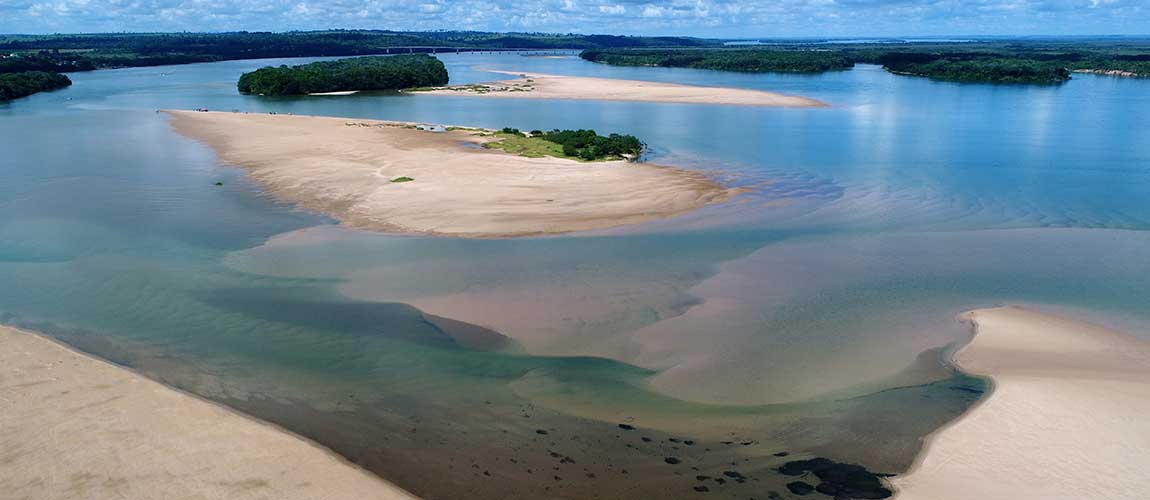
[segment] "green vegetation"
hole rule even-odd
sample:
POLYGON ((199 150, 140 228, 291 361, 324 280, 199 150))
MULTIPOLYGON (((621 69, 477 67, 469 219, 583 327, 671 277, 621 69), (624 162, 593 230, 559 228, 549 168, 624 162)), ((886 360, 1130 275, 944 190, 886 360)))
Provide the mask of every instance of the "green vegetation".
POLYGON ((484 147, 500 149, 512 153, 529 157, 551 156, 576 159, 584 161, 611 160, 623 159, 632 160, 639 158, 645 146, 639 139, 630 135, 611 134, 607 136, 598 135, 594 130, 554 130, 545 132, 538 130, 525 134, 515 128, 505 128, 496 134, 501 140, 488 143, 484 147))
POLYGON ((406 176, 401 176, 393 179, 392 178, 390 182, 395 183, 402 183, 414 181, 414 179, 410 177, 406 176))
POLYGON ((821 51, 785 51, 733 48, 729 49, 591 49, 583 51, 580 56, 586 60, 614 65, 633 66, 682 67, 701 69, 748 72, 800 72, 809 73, 849 69, 855 64, 851 59, 838 53, 821 51))
POLYGON ((963 57, 938 57, 934 55, 904 54, 890 54, 882 58, 883 67, 894 73, 925 77, 941 80, 966 82, 1049 84, 1057 84, 1070 80, 1070 72, 1062 61, 1040 61, 1025 59, 985 56, 969 58, 963 57))
POLYGON ((69 86, 73 82, 64 74, 40 71, 25 71, 17 73, 6 73, 0 74, 0 101, 9 100, 27 96, 42 91, 52 90, 69 86))
POLYGON ((15 57, 0 58, 0 73, 31 71, 66 72, 110 67, 147 66, 258 58, 320 56, 356 56, 391 53, 526 49, 584 49, 583 58, 615 65, 680 67, 746 72, 818 72, 848 68, 855 63, 879 63, 896 73, 968 82, 1057 83, 1067 79, 1061 70, 1111 71, 1124 76, 1150 76, 1150 38, 1121 37, 982 40, 968 43, 883 41, 874 43, 831 43, 825 40, 766 40, 761 47, 725 46, 720 40, 679 37, 646 37, 536 33, 500 33, 461 31, 421 32, 366 30, 333 30, 283 33, 254 32, 212 33, 139 33, 56 35, 0 35, 0 54, 19 54, 15 57))
POLYGON ((48 53, 55 61, 89 67, 74 70, 114 67, 152 66, 243 59, 322 56, 356 56, 395 53, 513 49, 579 49, 604 47, 719 46, 720 41, 681 37, 645 37, 536 33, 498 33, 463 31, 413 32, 371 30, 330 30, 297 32, 165 33, 56 34, 52 35, 0 35, 0 53, 48 53))
POLYGON ((59 72, 84 70, 92 68, 84 65, 78 65, 54 59, 49 51, 44 53, 22 54, 0 58, 0 102, 27 96, 39 92, 66 87, 72 84, 71 80, 59 72))
POLYGON ((1112 72, 1124 76, 1150 76, 1150 41, 1142 39, 1075 39, 986 41, 962 43, 906 43, 896 42, 845 44, 813 42, 773 42, 763 47, 693 48, 618 48, 585 50, 580 56, 586 60, 615 65, 679 67, 750 72, 819 72, 848 68, 857 63, 879 64, 893 73, 962 82, 1056 84, 1069 80, 1072 71, 1112 72))
POLYGON ((85 71, 95 69, 94 64, 86 60, 77 60, 70 58, 62 57, 58 54, 54 55, 50 52, 46 51, 40 53, 19 54, 15 56, 4 57, 0 58, 0 74, 33 71, 49 72, 58 73, 62 72, 85 71))
POLYGON ((241 75, 237 85, 240 92, 272 96, 281 95, 302 95, 312 93, 357 90, 395 90, 404 88, 443 85, 448 82, 447 70, 440 60, 425 54, 378 57, 364 57, 318 62, 297 66, 266 67, 241 75))
POLYGON ((499 132, 495 135, 501 139, 496 142, 485 143, 484 147, 503 150, 510 153, 522 156, 534 158, 549 156, 562 158, 567 156, 563 154, 562 146, 535 136, 527 136, 518 132, 514 133, 499 132))

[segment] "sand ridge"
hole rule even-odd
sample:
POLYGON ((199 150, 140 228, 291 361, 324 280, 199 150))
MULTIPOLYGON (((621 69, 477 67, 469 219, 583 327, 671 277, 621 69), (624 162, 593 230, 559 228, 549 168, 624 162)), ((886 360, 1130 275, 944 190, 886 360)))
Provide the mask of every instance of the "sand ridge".
POLYGON ((954 361, 963 371, 992 378, 994 390, 963 417, 932 435, 914 467, 906 474, 891 480, 903 500, 947 500, 951 499, 1010 500, 1088 499, 1129 500, 1142 499, 1150 488, 1150 453, 1150 418, 1150 343, 1087 323, 1015 307, 975 310, 963 316, 975 325, 975 338, 955 354, 954 361))
POLYGON ((554 234, 609 228, 680 215, 733 197, 739 190, 725 188, 700 173, 681 169, 621 161, 585 162, 553 157, 531 158, 480 147, 495 138, 476 129, 435 132, 417 130, 412 124, 358 119, 239 113, 168 111, 176 131, 211 145, 224 161, 244 167, 249 175, 276 197, 334 217, 352 227, 390 232, 460 237, 510 237, 554 234), (392 182, 401 177, 413 178, 412 182, 392 182))
POLYGON ((758 90, 721 87, 708 87, 660 82, 498 71, 490 72, 514 75, 519 78, 480 84, 450 86, 412 92, 419 95, 456 95, 501 98, 564 99, 728 105, 771 107, 828 107, 826 103, 814 99, 758 90))
POLYGON ((48 500, 155 499, 319 500, 332 498, 361 499, 414 499, 410 494, 349 463, 328 450, 278 428, 167 387, 128 370, 85 355, 36 334, 0 326, 0 498, 48 500))

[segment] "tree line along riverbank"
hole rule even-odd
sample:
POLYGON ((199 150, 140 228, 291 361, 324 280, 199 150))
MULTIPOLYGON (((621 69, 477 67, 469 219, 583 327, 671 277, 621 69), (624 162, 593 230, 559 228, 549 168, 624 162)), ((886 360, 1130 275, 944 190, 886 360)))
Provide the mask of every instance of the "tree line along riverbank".
POLYGON ((601 48, 583 50, 581 57, 588 61, 624 66, 678 67, 741 72, 782 72, 815 73, 849 69, 857 63, 877 64, 896 74, 960 82, 1037 84, 1058 84, 1070 80, 1072 72, 1092 72, 1125 76, 1150 76, 1150 42, 1129 44, 1016 42, 1008 43, 987 43, 955 44, 863 44, 835 46, 804 44, 714 48, 601 48))

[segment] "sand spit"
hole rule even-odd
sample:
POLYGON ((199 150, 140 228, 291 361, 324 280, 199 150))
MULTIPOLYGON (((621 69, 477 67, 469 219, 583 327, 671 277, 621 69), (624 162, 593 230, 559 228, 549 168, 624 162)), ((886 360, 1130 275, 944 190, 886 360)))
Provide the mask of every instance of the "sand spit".
POLYGON ((279 429, 167 387, 115 365, 83 355, 36 334, 0 326, 0 495, 7 499, 272 499, 412 499, 411 495, 314 444, 279 429))
POLYGON ((360 92, 357 90, 351 90, 349 91, 343 91, 321 92, 309 93, 308 96, 341 96, 354 95, 360 92))
POLYGON ((681 169, 621 161, 585 162, 550 157, 528 158, 478 146, 493 139, 474 130, 419 131, 410 124, 356 119, 257 114, 169 111, 176 131, 211 145, 224 161, 245 167, 252 177, 277 197, 332 216, 353 227, 391 232, 464 237, 509 237, 555 234, 620 226, 679 215, 731 198, 737 190, 723 188, 702 174, 681 169))
POLYGON ((904 500, 954 500, 1144 499, 1150 491, 1150 453, 1150 359, 1150 344, 1098 326, 1018 308, 979 309, 964 316, 976 326, 975 338, 955 355, 955 363, 967 372, 992 378, 995 387, 989 396, 957 421, 935 433, 911 472, 892 481, 904 500))
POLYGON ((508 98, 567 99, 728 105, 780 107, 827 107, 827 103, 803 97, 786 95, 772 92, 747 89, 697 86, 645 81, 506 72, 492 71, 519 76, 519 78, 482 84, 452 86, 417 91, 422 95, 457 95, 508 98))

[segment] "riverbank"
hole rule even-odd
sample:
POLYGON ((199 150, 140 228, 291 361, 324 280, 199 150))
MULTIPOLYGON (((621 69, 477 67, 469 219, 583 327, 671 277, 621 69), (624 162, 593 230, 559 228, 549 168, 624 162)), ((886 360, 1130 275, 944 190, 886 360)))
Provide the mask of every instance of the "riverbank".
POLYGON ((85 355, 36 334, 0 326, 0 465, 0 489, 7 498, 64 499, 179 498, 281 499, 357 498, 370 499, 412 499, 411 495, 310 442, 272 426, 167 387, 128 370, 85 355))
POLYGON ((621 161, 585 162, 553 157, 529 158, 480 146, 500 138, 480 129, 421 130, 413 124, 357 119, 233 113, 169 111, 176 131, 214 147, 222 160, 245 168, 252 177, 276 197, 331 216, 352 227, 389 232, 479 238, 543 235, 608 228, 676 216, 731 198, 738 191, 725 188, 700 173, 675 168, 621 161))
POLYGON ((515 75, 519 78, 482 84, 474 84, 424 89, 412 92, 421 95, 455 95, 501 98, 566 99, 724 105, 779 107, 827 107, 827 103, 808 98, 758 90, 718 87, 709 87, 645 81, 506 72, 491 71, 497 73, 515 75))
POLYGON ((989 396, 954 423, 934 433, 912 470, 892 481, 903 500, 934 500, 963 499, 1004 500, 1070 498, 1140 499, 1150 490, 1150 477, 1144 473, 1150 465, 1150 422, 1145 417, 1150 411, 1150 343, 1087 323, 1018 308, 976 309, 964 316, 977 330, 972 342, 955 354, 954 363, 966 372, 991 378, 995 387, 989 396))
POLYGON ((1145 76, 1132 71, 1113 69, 1076 69, 1071 71, 1073 73, 1092 74, 1108 76, 1113 76, 1133 78, 1141 77, 1145 76))

